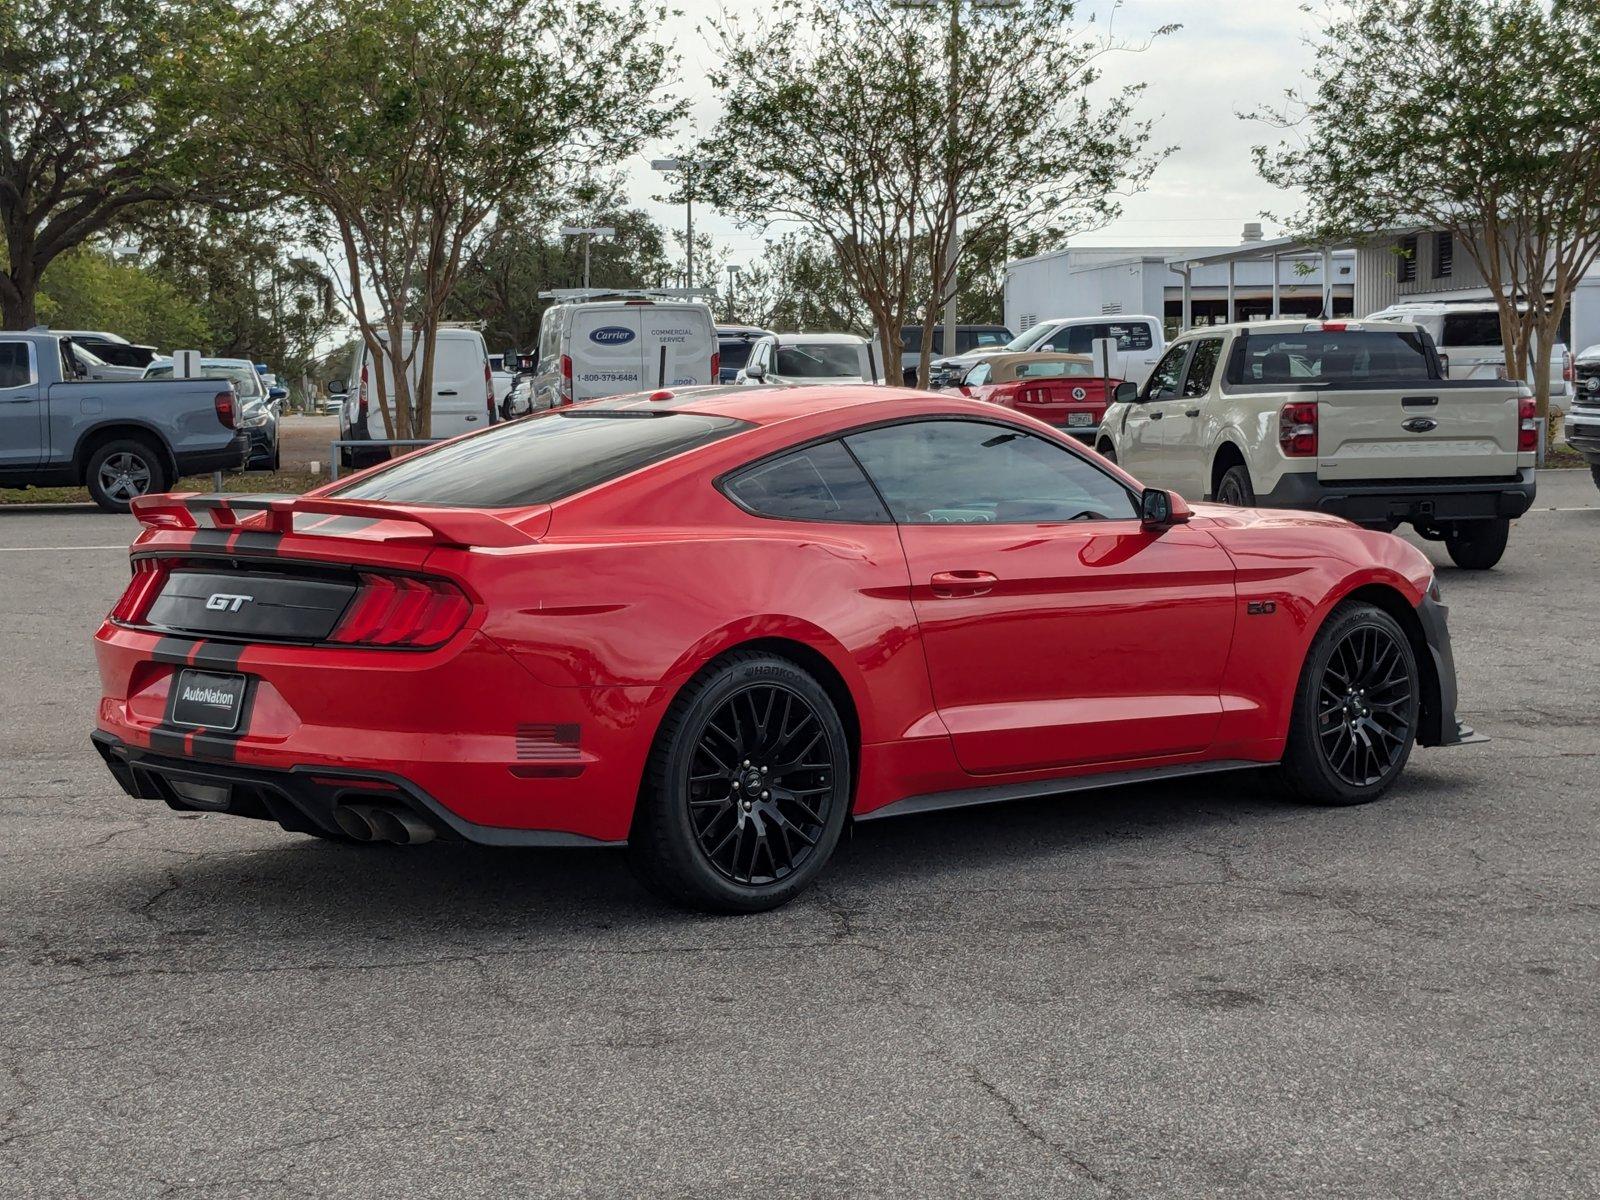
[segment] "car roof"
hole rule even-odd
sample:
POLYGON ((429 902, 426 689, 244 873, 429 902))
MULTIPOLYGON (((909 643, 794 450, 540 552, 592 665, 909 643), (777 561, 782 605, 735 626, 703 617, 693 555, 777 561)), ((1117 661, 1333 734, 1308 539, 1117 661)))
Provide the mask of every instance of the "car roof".
POLYGON ((867 339, 851 333, 825 332, 789 332, 774 335, 781 344, 793 344, 799 342, 814 344, 839 344, 862 345, 866 344, 867 339))
POLYGON ((774 425, 793 419, 854 408, 868 415, 875 406, 886 406, 912 399, 919 401, 919 408, 930 413, 971 413, 994 416, 995 406, 961 397, 906 388, 857 383, 849 384, 733 386, 710 385, 622 395, 587 402, 578 408, 641 411, 673 411, 731 417, 761 426, 774 425))

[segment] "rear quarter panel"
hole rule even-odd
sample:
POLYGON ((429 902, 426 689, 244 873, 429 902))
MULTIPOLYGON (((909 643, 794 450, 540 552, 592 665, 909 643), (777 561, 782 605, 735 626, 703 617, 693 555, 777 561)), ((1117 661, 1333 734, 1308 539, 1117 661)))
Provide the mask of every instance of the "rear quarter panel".
POLYGON ((220 424, 213 399, 226 385, 214 379, 63 382, 51 384, 48 390, 50 463, 71 463, 84 438, 108 427, 140 427, 176 454, 222 450, 233 440, 236 431, 220 424))

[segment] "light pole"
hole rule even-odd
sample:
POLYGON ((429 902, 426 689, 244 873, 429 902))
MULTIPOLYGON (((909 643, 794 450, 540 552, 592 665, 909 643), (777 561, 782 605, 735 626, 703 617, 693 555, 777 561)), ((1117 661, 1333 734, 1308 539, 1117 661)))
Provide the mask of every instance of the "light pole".
POLYGON ((731 324, 735 321, 735 293, 737 279, 741 272, 739 267, 734 264, 729 264, 726 269, 729 277, 728 296, 728 319, 731 324))
MULTIPOLYGON (((949 29, 946 48, 947 66, 947 152, 956 155, 959 135, 959 90, 957 76, 960 56, 961 20, 963 4, 978 9, 1015 8, 1022 0, 890 0, 894 7, 929 10, 949 7, 949 29)), ((957 298, 957 267, 959 248, 957 222, 958 180, 957 163, 946 163, 947 192, 946 199, 948 209, 945 260, 942 278, 947 281, 948 292, 944 309, 943 355, 956 354, 957 298)))
POLYGON ((612 227, 593 227, 564 225, 560 229, 560 234, 564 237, 579 236, 583 238, 584 265, 583 270, 583 286, 586 291, 590 286, 590 236, 614 237, 616 230, 612 227))
POLYGON ((651 165, 654 170, 667 174, 681 173, 684 182, 686 203, 686 289, 693 290, 693 255, 694 251, 692 207, 693 199, 693 173, 698 164, 686 158, 677 157, 652 160, 651 165))

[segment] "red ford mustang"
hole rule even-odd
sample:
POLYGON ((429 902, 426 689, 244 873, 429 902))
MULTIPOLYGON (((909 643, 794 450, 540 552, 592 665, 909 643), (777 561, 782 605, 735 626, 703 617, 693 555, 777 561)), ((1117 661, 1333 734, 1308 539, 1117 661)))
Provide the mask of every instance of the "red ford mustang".
POLYGON ((749 911, 785 902, 823 870, 846 821, 1267 764, 1299 795, 1330 804, 1373 800, 1396 779, 1413 746, 1463 742, 1446 624, 1427 558, 1402 540, 1319 515, 1204 507, 1149 489, 1044 423, 973 400, 858 387, 665 391, 554 411, 459 438, 297 498, 178 495, 139 499, 132 582, 95 637, 103 688, 94 743, 127 792, 181 809, 235 813, 334 841, 420 842, 437 837, 504 845, 623 845, 650 887, 680 904, 749 911))

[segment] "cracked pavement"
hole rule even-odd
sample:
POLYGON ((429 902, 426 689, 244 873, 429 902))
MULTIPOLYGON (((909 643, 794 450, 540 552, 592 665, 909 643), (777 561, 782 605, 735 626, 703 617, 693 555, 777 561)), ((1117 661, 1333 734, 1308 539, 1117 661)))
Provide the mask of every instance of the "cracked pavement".
POLYGON ((1598 755, 1600 498, 1585 472, 1550 472, 1497 571, 1467 577, 1431 546, 1450 609, 1466 720, 1495 739, 1489 746, 1419 752, 1389 798, 1365 809, 1313 810, 1284 803, 1265 774, 1246 774, 883 822, 856 831, 814 891, 778 913, 738 919, 679 915, 649 901, 610 852, 337 847, 240 819, 179 815, 123 796, 86 743, 98 687, 87 639, 127 576, 120 550, 28 548, 121 546, 133 523, 93 511, 0 511, 0 593, 9 633, 0 718, 0 1189, 7 1197, 578 1196, 1592 1196, 1600 1192, 1598 755))

